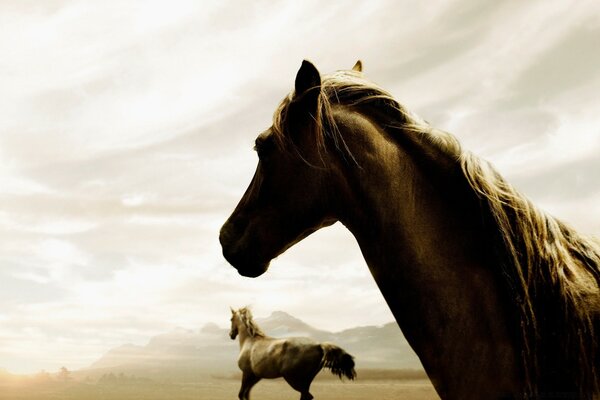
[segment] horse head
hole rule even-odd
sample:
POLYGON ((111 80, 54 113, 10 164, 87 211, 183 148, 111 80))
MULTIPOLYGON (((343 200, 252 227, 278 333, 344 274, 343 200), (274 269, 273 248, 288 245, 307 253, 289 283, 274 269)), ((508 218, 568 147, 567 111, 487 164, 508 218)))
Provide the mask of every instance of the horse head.
POLYGON ((237 336, 239 333, 239 325, 241 321, 237 312, 230 307, 230 308, 232 315, 230 320, 231 322, 231 326, 230 330, 229 335, 232 340, 235 340, 237 336))
MULTIPOLYGON (((337 219, 332 208, 332 200, 340 191, 332 175, 335 170, 333 163, 334 153, 327 152, 323 132, 329 128, 323 125, 320 115, 326 99, 321 94, 321 76, 313 64, 304 60, 297 74, 295 81, 295 90, 283 100, 275 114, 272 126, 256 138, 255 147, 259 160, 253 179, 234 211, 221 229, 220 238, 224 256, 243 276, 257 277, 267 270, 271 260, 296 243, 322 227, 333 224, 337 219)), ((362 67, 359 61, 353 69, 358 75, 362 67)))

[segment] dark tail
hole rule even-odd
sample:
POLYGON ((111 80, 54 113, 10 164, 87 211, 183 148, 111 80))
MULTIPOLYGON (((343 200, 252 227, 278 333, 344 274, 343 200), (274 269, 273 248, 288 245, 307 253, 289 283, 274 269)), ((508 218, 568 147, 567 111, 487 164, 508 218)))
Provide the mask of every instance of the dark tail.
POLYGON ((323 358, 323 367, 330 369, 332 373, 337 375, 341 380, 344 376, 352 381, 356 376, 354 357, 349 354, 339 347, 331 343, 320 343, 324 353, 323 358))

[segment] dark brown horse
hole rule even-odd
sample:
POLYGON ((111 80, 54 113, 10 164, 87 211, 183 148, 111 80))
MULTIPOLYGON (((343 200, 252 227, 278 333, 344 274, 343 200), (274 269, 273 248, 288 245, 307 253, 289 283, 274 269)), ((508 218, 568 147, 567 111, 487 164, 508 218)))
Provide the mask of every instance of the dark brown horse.
POLYGON ((445 399, 540 398, 600 398, 600 355, 597 336, 600 331, 600 243, 580 235, 567 225, 544 213, 507 183, 489 164, 463 150, 453 136, 435 129, 406 110, 383 89, 363 78, 360 61, 351 71, 341 71, 323 78, 312 64, 305 60, 297 74, 294 91, 284 99, 275 113, 272 126, 255 139, 259 162, 255 175, 241 201, 221 230, 220 238, 225 258, 244 276, 257 277, 266 271, 271 260, 316 230, 340 221, 355 235, 372 274, 404 334, 422 362, 439 395, 445 399))

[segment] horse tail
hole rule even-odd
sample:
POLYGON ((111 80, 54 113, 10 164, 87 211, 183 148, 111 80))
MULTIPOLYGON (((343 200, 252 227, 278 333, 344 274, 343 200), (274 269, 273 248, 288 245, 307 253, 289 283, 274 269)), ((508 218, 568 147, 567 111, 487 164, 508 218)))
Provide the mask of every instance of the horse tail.
POLYGON ((341 348, 331 343, 321 343, 320 345, 323 351, 323 367, 330 369, 333 374, 338 376, 340 379, 344 376, 352 381, 356 376, 354 357, 341 348))

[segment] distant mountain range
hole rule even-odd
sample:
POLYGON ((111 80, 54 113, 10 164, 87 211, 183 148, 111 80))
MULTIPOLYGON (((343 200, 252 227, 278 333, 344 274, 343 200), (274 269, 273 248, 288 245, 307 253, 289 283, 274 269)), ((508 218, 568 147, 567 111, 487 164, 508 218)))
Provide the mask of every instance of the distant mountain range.
MULTIPOLYGON (((131 374, 139 376, 168 378, 170 376, 181 381, 197 379, 199 375, 218 377, 230 375, 238 371, 237 360, 239 349, 238 341, 230 340, 227 329, 211 323, 196 331, 180 329, 153 337, 145 346, 127 344, 110 350, 102 357, 88 368, 77 372, 78 375, 97 377, 109 372, 131 374)), ((257 318, 256 322, 264 332, 274 337, 306 336, 321 341, 329 341, 337 344, 354 356, 358 369, 422 369, 420 362, 404 338, 395 322, 389 323, 382 326, 366 326, 349 329, 339 332, 331 332, 317 329, 283 311, 276 311, 266 318, 257 318)))

